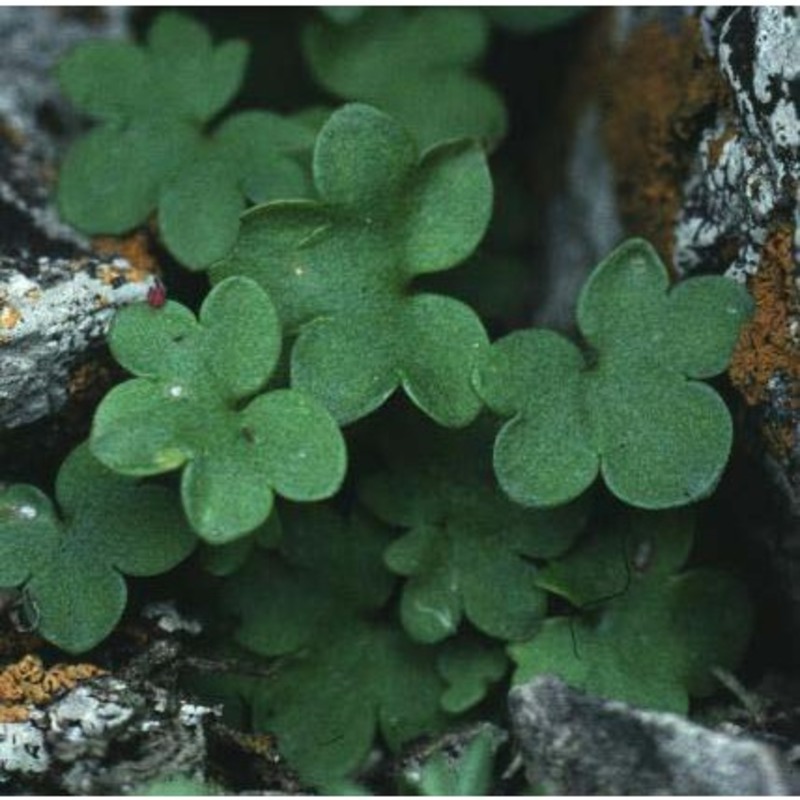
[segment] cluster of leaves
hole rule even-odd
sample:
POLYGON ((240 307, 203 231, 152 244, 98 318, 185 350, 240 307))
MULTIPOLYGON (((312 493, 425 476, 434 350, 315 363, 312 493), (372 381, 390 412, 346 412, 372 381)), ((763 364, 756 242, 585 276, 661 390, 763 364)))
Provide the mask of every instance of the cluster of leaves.
POLYGON ((157 209, 159 229, 165 243, 175 257, 189 268, 203 268, 226 253, 237 236, 239 217, 247 201, 262 202, 275 197, 304 197, 309 194, 308 163, 315 130, 307 119, 289 119, 267 111, 247 111, 232 115, 209 131, 208 126, 238 91, 244 75, 249 47, 237 40, 214 47, 205 28, 184 15, 165 13, 156 20, 143 47, 112 41, 90 42, 74 50, 59 65, 59 76, 64 92, 77 107, 97 120, 99 125, 73 147, 62 164, 58 200, 63 217, 89 234, 121 234, 141 224, 157 209))
MULTIPOLYGON (((125 609, 125 579, 167 571, 201 544, 194 566, 213 577, 208 622, 230 632, 210 646, 263 658, 269 678, 217 677, 212 691, 246 703, 255 729, 277 733, 281 750, 308 783, 333 790, 355 775, 378 737, 393 751, 420 735, 448 730, 462 718, 486 716, 513 663, 516 682, 550 671, 592 691, 651 707, 687 711, 689 698, 710 692, 710 666, 734 666, 747 641, 751 613, 743 587, 725 571, 687 564, 694 534, 692 511, 675 510, 708 496, 720 479, 731 447, 732 423, 722 399, 702 380, 723 372, 750 304, 745 291, 721 277, 693 278, 670 290, 666 268, 647 242, 625 242, 594 270, 577 302, 581 348, 554 331, 520 329, 492 343, 480 315, 433 281, 472 256, 490 225, 494 188, 486 150, 498 144, 507 123, 498 94, 474 74, 497 10, 353 9, 310 20, 301 42, 312 72, 326 91, 354 102, 323 116, 304 112, 290 119, 258 109, 215 121, 242 81, 247 48, 234 41, 215 47, 199 25, 174 13, 158 17, 144 47, 109 42, 84 45, 66 58, 59 71, 68 96, 100 124, 73 147, 62 168, 59 197, 64 216, 86 232, 120 233, 142 224, 156 211, 161 240, 183 265, 207 271, 213 286, 197 312, 175 302, 132 305, 116 315, 109 336, 110 352, 133 377, 112 389, 96 411, 90 439, 62 466, 54 503, 33 486, 6 486, 0 497, 0 585, 21 587, 43 636, 73 653, 91 648, 110 632, 125 609), (598 518, 599 475, 613 496, 639 509, 598 518), (574 615, 552 616, 554 602, 574 605, 574 615)), ((462 773, 440 756, 407 779, 417 792, 486 791, 496 740, 479 735, 463 752, 462 773)), ((471 268, 490 277, 497 261, 483 253, 471 268)), ((557 24, 522 16, 512 26, 557 24)))

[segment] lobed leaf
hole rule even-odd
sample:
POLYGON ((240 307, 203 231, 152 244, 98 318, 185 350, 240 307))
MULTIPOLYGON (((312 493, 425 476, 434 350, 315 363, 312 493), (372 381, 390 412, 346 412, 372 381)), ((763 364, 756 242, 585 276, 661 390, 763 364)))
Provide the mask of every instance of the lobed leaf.
POLYGON ((297 500, 317 500, 337 492, 346 468, 345 445, 337 425, 318 402, 292 389, 257 395, 274 371, 280 350, 280 327, 270 299, 255 282, 238 276, 217 284, 204 301, 198 320, 178 303, 168 303, 159 309, 130 306, 119 313, 110 333, 111 350, 135 373, 144 375, 115 387, 96 409, 90 444, 97 458, 124 475, 154 475, 182 467, 181 492, 184 508, 194 529, 209 542, 222 545, 259 527, 271 513, 274 491, 297 500), (158 364, 158 348, 164 361, 158 364))
POLYGON ((495 442, 494 462, 499 481, 511 498, 526 505, 549 506, 568 501, 589 487, 600 470, 609 489, 623 501, 642 508, 659 509, 685 505, 708 495, 718 482, 730 451, 733 427, 725 404, 711 388, 689 379, 710 376, 725 368, 751 304, 745 289, 723 277, 690 278, 668 293, 668 273, 652 247, 642 240, 629 240, 597 266, 582 290, 578 307, 578 324, 591 350, 590 364, 573 344, 553 333, 542 331, 514 332, 481 353, 475 376, 477 392, 494 411, 509 418, 495 442))
POLYGON ((314 179, 320 202, 273 202, 244 215, 241 235, 230 255, 212 268, 212 281, 242 273, 260 282, 274 298, 283 324, 298 335, 291 356, 292 385, 318 397, 343 425, 374 411, 401 385, 422 410, 442 425, 457 427, 470 423, 481 407, 469 381, 476 354, 486 346, 486 335, 478 318, 467 306, 450 299, 411 291, 411 278, 420 273, 448 269, 478 246, 491 212, 491 184, 484 155, 475 145, 460 143, 436 147, 420 160, 411 137, 393 119, 369 106, 352 104, 334 113, 319 133, 314 153, 314 179))
POLYGON ((329 91, 346 100, 355 100, 375 105, 400 120, 424 147, 449 139, 467 137, 484 140, 493 144, 503 137, 506 126, 506 113, 501 98, 488 85, 472 73, 486 50, 488 31, 483 17, 473 9, 420 9, 381 8, 366 10, 347 25, 314 20, 305 31, 304 48, 307 61, 316 80, 329 91))
POLYGON ((599 529, 561 560, 556 561, 540 575, 540 584, 578 604, 579 617, 551 617, 530 641, 509 646, 509 653, 518 666, 513 679, 517 684, 542 674, 555 674, 579 688, 607 697, 638 705, 686 714, 690 697, 707 695, 715 688, 711 667, 732 668, 743 653, 752 625, 752 610, 744 586, 734 577, 717 569, 701 568, 680 572, 692 541, 691 516, 671 513, 659 516, 641 514, 619 524, 599 529))
POLYGON ((227 120, 209 136, 205 127, 231 101, 242 81, 249 49, 244 43, 232 40, 215 47, 203 25, 181 14, 166 11, 155 20, 143 47, 124 43, 90 42, 72 51, 58 67, 63 89, 73 102, 98 119, 100 125, 72 147, 63 163, 59 185, 58 207, 66 220, 87 233, 121 234, 143 223, 152 212, 158 210, 159 228, 167 247, 180 262, 193 269, 201 269, 225 255, 236 239, 240 216, 249 199, 262 200, 277 197, 302 197, 310 193, 309 163, 314 131, 307 122, 290 120, 264 112, 244 112, 227 120))
POLYGON ((110 472, 92 457, 86 445, 80 445, 63 463, 55 490, 61 512, 57 513, 50 499, 32 487, 18 485, 7 488, 0 498, 0 580, 4 586, 20 586, 26 593, 39 634, 56 646, 75 654, 93 648, 115 628, 125 608, 128 593, 123 575, 149 576, 168 571, 189 555, 197 540, 187 525, 173 494, 164 487, 140 484, 110 472))
POLYGON ((255 728, 278 734, 282 752, 306 781, 322 786, 349 774, 364 761, 378 729, 394 749, 411 738, 436 729, 441 721, 438 704, 443 685, 436 671, 434 653, 411 643, 396 629, 370 621, 375 611, 385 606, 395 582, 380 558, 389 538, 385 529, 360 513, 346 519, 324 507, 287 507, 280 511, 285 530, 278 554, 252 559, 225 587, 225 605, 240 618, 235 633, 237 642, 261 655, 283 656, 272 678, 259 683, 253 700, 255 728))
POLYGON ((522 508, 507 500, 494 484, 486 457, 494 429, 483 425, 459 432, 444 431, 417 421, 403 420, 399 427, 390 428, 391 439, 385 455, 390 470, 366 477, 359 486, 363 502, 384 521, 408 530, 385 551, 386 564, 395 572, 408 577, 403 589, 401 608, 402 623, 412 638, 422 642, 436 642, 456 633, 465 616, 481 631, 501 639, 526 639, 540 624, 545 614, 545 595, 537 584, 538 568, 532 558, 550 558, 567 550, 579 532, 584 520, 583 509, 577 505, 549 512, 522 508))
POLYGON ((378 731, 393 751, 417 736, 438 732, 445 721, 437 707, 443 684, 436 673, 433 654, 429 649, 411 643, 401 632, 384 625, 349 619, 310 644, 305 657, 298 657, 284 670, 279 671, 273 680, 262 683, 254 699, 254 723, 257 730, 274 732, 289 763, 310 783, 325 785, 334 779, 351 774, 365 761, 378 731))

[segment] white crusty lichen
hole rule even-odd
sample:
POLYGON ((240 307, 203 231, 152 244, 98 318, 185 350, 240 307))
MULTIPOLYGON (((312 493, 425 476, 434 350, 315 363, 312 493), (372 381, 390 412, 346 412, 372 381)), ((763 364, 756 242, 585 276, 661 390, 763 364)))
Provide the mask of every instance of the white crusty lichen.
POLYGON ((684 188, 684 202, 675 233, 675 265, 683 274, 701 268, 724 271, 739 281, 757 270, 770 229, 785 213, 800 221, 800 107, 800 17, 792 7, 733 7, 705 9, 701 18, 706 47, 715 58, 731 92, 732 106, 719 108, 715 122, 704 131, 692 169, 684 188))
POLYGON ((154 279, 135 269, 124 259, 102 260, 86 257, 78 259, 39 259, 35 266, 25 272, 0 263, 0 427, 11 428, 32 422, 59 410, 68 399, 70 375, 78 360, 94 346, 102 343, 114 312, 121 306, 144 299, 154 279))
POLYGON ((5 783, 15 774, 28 775, 34 775, 46 772, 50 765, 50 759, 45 741, 44 731, 38 727, 34 719, 23 722, 6 722, 0 723, 0 784, 5 783))

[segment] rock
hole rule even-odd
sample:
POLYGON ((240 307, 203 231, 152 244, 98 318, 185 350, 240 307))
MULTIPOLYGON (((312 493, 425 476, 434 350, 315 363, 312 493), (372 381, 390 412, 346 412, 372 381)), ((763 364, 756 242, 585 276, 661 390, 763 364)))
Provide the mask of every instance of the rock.
POLYGON ((780 221, 791 221, 794 227, 794 262, 800 263, 800 79, 800 18, 793 7, 707 8, 700 18, 706 48, 718 65, 732 100, 718 106, 712 123, 703 132, 698 143, 696 159, 683 191, 683 203, 675 229, 675 266, 682 273, 698 270, 722 269, 739 280, 757 272, 770 230, 780 221))
POLYGON ((524 760, 528 779, 532 785, 548 793, 570 795, 785 795, 800 792, 800 776, 777 750, 753 738, 737 737, 708 729, 675 714, 639 710, 623 703, 599 699, 573 689, 555 677, 545 676, 511 690, 509 701, 513 730, 524 760))
POLYGON ((83 368, 95 348, 103 342, 113 312, 122 305, 144 299, 153 281, 154 264, 142 247, 128 242, 106 242, 101 251, 59 220, 52 203, 56 158, 81 122, 60 95, 53 70, 60 56, 80 41, 90 37, 120 37, 127 33, 127 12, 122 8, 75 11, 56 8, 4 7, 0 9, 0 429, 23 426, 59 411, 71 397, 99 379, 92 370, 83 368))

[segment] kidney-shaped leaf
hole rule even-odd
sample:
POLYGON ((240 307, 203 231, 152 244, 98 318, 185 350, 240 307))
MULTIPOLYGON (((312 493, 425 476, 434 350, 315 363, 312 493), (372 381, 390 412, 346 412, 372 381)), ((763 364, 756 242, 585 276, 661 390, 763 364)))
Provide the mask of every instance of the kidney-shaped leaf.
POLYGON ((71 148, 61 168, 58 203, 65 219, 87 233, 120 234, 142 223, 158 208, 159 232, 175 258, 191 268, 203 268, 229 251, 239 229, 239 217, 248 199, 261 200, 267 197, 305 197, 310 190, 309 163, 314 129, 306 124, 261 111, 245 112, 228 119, 210 136, 204 130, 214 116, 228 104, 243 80, 248 49, 242 41, 228 41, 215 48, 205 27, 183 15, 168 11, 156 19, 143 46, 119 42, 89 42, 77 47, 59 64, 59 75, 65 94, 101 124, 71 148))
POLYGON ((582 527, 585 513, 579 504, 549 511, 524 508, 509 501, 494 482, 488 452, 495 427, 478 423, 465 431, 446 431, 422 420, 408 419, 402 429, 396 422, 385 457, 391 469, 365 478, 360 485, 362 501, 383 520, 407 530, 386 549, 386 563, 394 572, 408 577, 402 593, 401 610, 404 627, 415 640, 434 643, 454 634, 465 617, 482 631, 500 639, 521 639, 530 636, 545 616, 545 594, 537 584, 538 567, 533 559, 549 558, 567 551, 582 527))
POLYGON ((457 137, 472 137, 494 144, 504 135, 507 116, 502 100, 492 88, 473 74, 487 47, 488 27, 480 12, 473 9, 406 9, 385 7, 369 9, 347 26, 315 19, 305 31, 304 46, 306 57, 316 79, 325 88, 344 99, 370 103, 395 116, 413 132, 423 147, 457 137))
POLYGON ((517 667, 513 682, 520 683, 542 674, 555 674, 579 688, 607 697, 651 708, 686 714, 690 697, 710 694, 716 686, 711 671, 712 667, 733 668, 745 649, 752 625, 752 611, 744 584, 727 572, 703 567, 680 572, 692 544, 693 524, 691 515, 665 511, 660 515, 640 512, 597 529, 562 560, 557 560, 540 574, 540 585, 578 604, 579 616, 549 618, 538 633, 527 642, 511 645, 508 650, 517 667))

